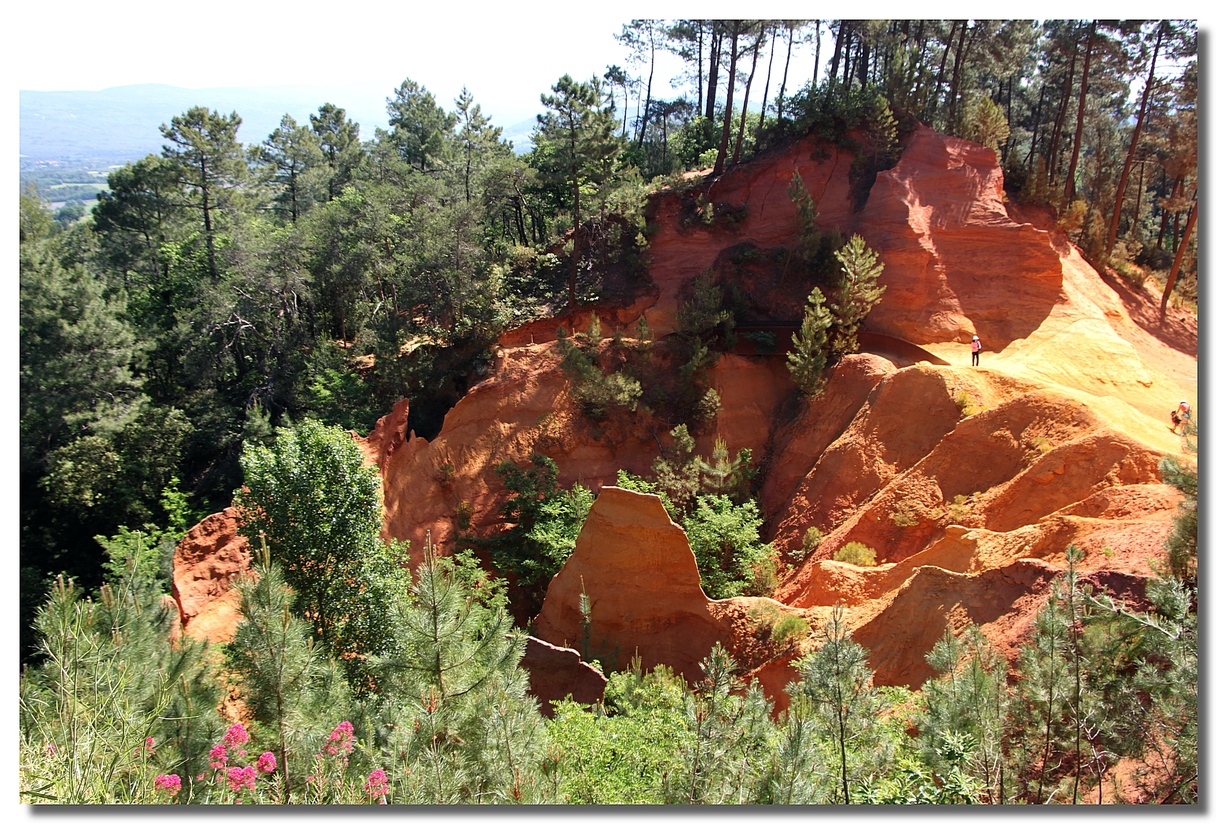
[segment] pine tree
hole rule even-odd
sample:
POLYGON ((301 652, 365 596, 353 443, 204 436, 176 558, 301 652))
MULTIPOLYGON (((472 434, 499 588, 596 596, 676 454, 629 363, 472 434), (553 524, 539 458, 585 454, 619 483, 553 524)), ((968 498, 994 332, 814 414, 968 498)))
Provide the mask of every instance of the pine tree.
POLYGON ((394 653, 374 658, 374 670, 392 725, 382 741, 386 755, 404 754, 403 768, 412 765, 413 776, 399 787, 395 797, 426 803, 522 802, 536 799, 544 787, 535 774, 544 751, 542 721, 534 698, 527 695, 528 675, 520 667, 526 637, 512 631, 502 584, 489 579, 470 552, 454 557, 437 557, 428 541, 413 583, 386 605, 394 629, 394 653))
POLYGON ((838 357, 857 352, 859 348, 857 335, 864 319, 881 298, 887 287, 878 285, 877 281, 885 266, 879 262, 877 253, 868 247, 861 235, 853 235, 845 245, 835 256, 842 266, 835 301, 831 307, 835 328, 830 349, 838 357))
POLYGON ((957 637, 948 629, 926 658, 929 664, 941 674, 922 687, 925 705, 919 724, 921 734, 918 739, 927 762, 936 769, 943 765, 942 753, 946 751, 950 742, 964 741, 970 746, 965 766, 969 775, 978 780, 989 803, 1002 803, 1003 797, 1004 759, 1002 748, 1009 702, 1005 685, 1007 668, 1003 658, 992 649, 978 627, 972 623, 957 637))
POLYGON ((219 231, 215 219, 216 209, 224 205, 228 191, 245 178, 248 169, 236 134, 242 121, 235 111, 226 116, 197 105, 160 128, 161 134, 168 142, 163 149, 164 156, 178 166, 181 184, 198 197, 198 208, 202 217, 209 272, 213 280, 219 280, 219 270, 216 258, 216 237, 219 231))
POLYGON ((720 644, 716 644, 700 665, 704 675, 696 690, 684 693, 684 715, 691 734, 677 758, 680 768, 671 772, 664 781, 664 793, 668 803, 693 804, 745 803, 756 795, 756 786, 769 759, 768 750, 772 735, 771 708, 758 685, 754 684, 744 690, 735 672, 735 662, 720 644))
POLYGON ((792 378, 800 391, 811 398, 815 396, 823 389, 823 372, 826 366, 828 353, 828 335, 832 320, 823 295, 816 286, 809 295, 800 332, 793 334, 791 351, 787 355, 787 364, 792 378))
POLYGON ((296 754, 318 752, 323 734, 345 719, 349 690, 337 664, 316 642, 312 627, 293 613, 293 598, 280 565, 273 561, 264 541, 254 575, 239 580, 236 587, 241 596, 242 619, 226 651, 226 661, 237 682, 239 693, 251 716, 266 731, 262 739, 276 754, 281 777, 279 803, 290 803, 293 793, 303 790, 306 767, 297 761, 296 754))
POLYGON ((860 744, 863 736, 875 721, 877 698, 872 682, 873 674, 867 663, 867 651, 853 640, 844 620, 844 609, 838 603, 825 627, 821 647, 815 652, 799 661, 797 666, 812 700, 817 723, 832 743, 834 771, 838 779, 831 796, 833 803, 851 804, 851 788, 857 776, 850 768, 852 749, 860 744))
POLYGON ((577 276, 581 264, 583 205, 583 191, 596 192, 610 180, 621 145, 614 135, 615 121, 611 108, 604 104, 599 79, 594 77, 587 83, 578 83, 565 74, 552 88, 553 95, 540 95, 547 112, 538 116, 533 141, 541 175, 548 184, 564 188, 563 201, 567 195, 574 226, 568 286, 568 307, 572 309, 577 303, 577 276))

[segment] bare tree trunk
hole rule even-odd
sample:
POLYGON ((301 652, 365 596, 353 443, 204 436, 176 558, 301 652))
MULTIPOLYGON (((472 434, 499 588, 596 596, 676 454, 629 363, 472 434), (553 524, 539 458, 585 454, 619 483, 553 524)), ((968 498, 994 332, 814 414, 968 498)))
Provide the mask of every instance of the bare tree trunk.
MULTIPOLYGON (((1157 237, 1155 247, 1162 250, 1165 235, 1167 231, 1169 223, 1169 218, 1171 214, 1166 205, 1162 205, 1162 213, 1160 227, 1157 237)), ((1182 178, 1175 178, 1168 200, 1171 200, 1177 196, 1181 190, 1182 178)))
POLYGON ((766 76, 766 81, 763 94, 761 110, 757 130, 758 132, 762 129, 765 117, 767 103, 767 99, 771 82, 771 76, 776 48, 776 35, 777 27, 774 23, 772 46, 770 49, 770 59, 766 76))
POLYGON ((746 117, 751 85, 754 78, 756 66, 758 61, 758 52, 763 39, 763 25, 753 48, 753 61, 745 88, 745 93, 740 112, 740 121, 739 130, 732 158, 732 165, 737 164, 740 158, 746 130, 746 117))
POLYGON ((1057 176, 1057 167, 1056 156, 1060 146, 1060 140, 1064 121, 1071 98, 1071 91, 1077 53, 1074 41, 1072 51, 1072 57, 1069 72, 1061 100, 1060 109, 1057 115, 1048 149, 1047 160, 1048 182, 1054 183, 1057 176))
POLYGON ((1166 316, 1169 298, 1173 291, 1185 252, 1195 225, 1197 221, 1198 205, 1197 199, 1192 205, 1186 226, 1181 241, 1176 248, 1173 262, 1163 292, 1160 307, 1160 322, 1164 323, 1166 316))
MULTIPOLYGON (((1116 239, 1126 187, 1130 174, 1141 131, 1145 121, 1155 73, 1155 65, 1162 39, 1168 25, 1167 21, 1161 21, 1158 25, 1158 31, 1148 76, 1143 93, 1136 125, 1134 129, 1125 163, 1116 191, 1111 222, 1108 231, 1106 250, 1108 254, 1113 250, 1116 239)), ((1137 200, 1137 219, 1139 210, 1139 194, 1137 200)))
POLYGON ((1067 178, 1065 182, 1064 197, 1065 204, 1070 202, 1075 194, 1075 180, 1083 134, 1084 114, 1088 88, 1088 79, 1091 61, 1093 42, 1096 32, 1097 21, 1093 20, 1087 38, 1087 46, 1082 76, 1073 149, 1067 178))
POLYGON ((727 95, 725 107, 721 137, 717 157, 713 171, 714 176, 720 174, 724 169, 729 139, 729 135, 732 118, 733 91, 734 91, 736 68, 738 54, 737 49, 740 23, 736 20, 732 24, 731 39, 731 56, 729 68, 727 95))

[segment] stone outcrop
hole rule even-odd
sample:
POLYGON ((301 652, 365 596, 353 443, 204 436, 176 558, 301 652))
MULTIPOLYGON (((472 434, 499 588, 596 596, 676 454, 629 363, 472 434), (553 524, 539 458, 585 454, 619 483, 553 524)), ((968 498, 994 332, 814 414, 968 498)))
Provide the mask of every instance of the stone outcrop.
POLYGON ((603 699, 607 679, 601 672, 583 661, 577 650, 566 647, 560 647, 530 636, 527 640, 525 652, 520 664, 529 672, 529 692, 540 701, 542 712, 551 716, 553 703, 568 698, 584 704, 596 703, 603 699))
MULTIPOLYGON (((550 587, 527 658, 538 696, 596 695, 594 671, 577 655, 625 668, 636 653, 647 668, 662 662, 694 681, 708 649, 721 642, 775 700, 837 601, 844 604, 856 639, 868 647, 878 683, 919 685, 929 675, 923 657, 946 629, 976 622, 999 649, 1015 654, 1073 543, 1085 551, 1086 579, 1134 598, 1162 554, 1179 493, 1160 482, 1157 461, 1182 449, 1166 418, 1180 397, 1195 397, 1196 360, 1194 323, 1150 324, 1138 298, 1101 277, 1042 215, 1008 205, 994 153, 921 127, 909 137, 898 165, 880 174, 868 193, 855 189, 850 153, 803 139, 651 199, 647 286, 618 306, 595 306, 606 336, 632 334, 643 316, 655 337, 671 331, 692 279, 708 268, 738 289, 760 324, 797 321, 809 287, 781 265, 801 226, 787 187, 796 170, 818 207, 820 229, 862 234, 884 263, 884 298, 867 320, 867 329, 895 340, 841 360, 819 397, 796 399, 781 355, 724 353, 708 377, 721 399, 721 413, 697 439, 703 455, 720 435, 733 453, 746 445, 763 473, 759 499, 771 540, 784 562, 774 599, 710 600, 703 594, 687 539, 655 499, 614 488, 618 468, 646 476, 669 434, 626 414, 592 428, 573 403, 554 343, 558 329, 585 330, 592 307, 509 331, 499 340, 490 372, 449 411, 439 434, 429 441, 408 431, 409 401, 399 403, 360 444, 383 480, 385 537, 409 540, 415 563, 428 536, 441 551, 451 551, 460 532, 485 537, 505 528, 498 511, 506 495, 493 467, 540 452, 559 463, 561 485, 580 482, 599 494, 573 554, 550 587), (781 647, 766 642, 763 614, 794 615, 808 622, 810 637, 781 647), (875 547, 881 565, 864 569, 830 560, 851 540, 875 547), (966 342, 976 332, 986 343, 979 368, 971 368, 966 342), (823 535, 817 548, 804 551, 803 538, 813 526, 823 535), (592 603, 587 628, 578 603, 584 591, 592 603)), ((174 592, 188 633, 217 623, 244 548, 218 536, 236 534, 229 514, 201 523, 179 550, 174 592)))
POLYGON ((577 647, 584 656, 608 660, 617 668, 623 668, 637 655, 645 669, 663 663, 696 681, 699 663, 716 643, 728 637, 708 610, 709 599, 703 592, 695 559, 683 530, 672 521, 656 495, 645 495, 614 487, 604 487, 597 498, 578 537, 574 552, 550 583, 542 610, 532 631, 540 638, 556 645, 577 647), (585 625, 579 602, 585 594, 590 606, 590 621, 585 625))
POLYGON ((207 517, 188 532, 179 543, 174 553, 172 594, 180 612, 182 626, 188 636, 218 642, 231 641, 239 615, 239 595, 232 587, 233 581, 250 570, 250 555, 247 539, 237 534, 237 512, 231 507, 207 517))
POLYGON ((658 497, 609 486, 601 490, 578 537, 574 551, 550 583, 542 609, 533 626, 534 635, 553 644, 577 649, 584 658, 598 659, 611 669, 623 669, 638 661, 645 670, 664 663, 693 684, 702 678, 701 664, 715 644, 721 644, 749 674, 756 675, 770 696, 782 703, 784 686, 792 675, 789 662, 793 652, 789 647, 765 643, 758 632, 761 601, 770 608, 770 615, 799 614, 765 598, 710 599, 702 590, 696 562, 684 531, 672 521, 658 497), (584 596, 590 613, 583 612, 584 596))

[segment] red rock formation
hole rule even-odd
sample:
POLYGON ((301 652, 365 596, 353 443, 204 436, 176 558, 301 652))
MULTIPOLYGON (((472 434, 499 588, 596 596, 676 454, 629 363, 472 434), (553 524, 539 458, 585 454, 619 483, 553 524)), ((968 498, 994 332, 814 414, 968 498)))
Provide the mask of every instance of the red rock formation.
POLYGON ((783 608, 768 599, 738 598, 713 601, 703 593, 696 563, 684 531, 670 519, 659 498, 608 486, 602 489, 579 535, 574 552, 550 584, 542 611, 532 627, 536 636, 551 643, 579 649, 584 657, 597 658, 612 668, 625 668, 636 656, 645 670, 664 663, 692 683, 702 678, 700 664, 715 644, 723 644, 745 671, 757 677, 771 697, 778 698, 792 673, 789 664, 794 651, 778 651, 758 638, 754 610, 762 600, 779 615, 783 608), (590 603, 590 623, 586 623, 579 605, 584 594, 590 603))
POLYGON ((584 662, 576 650, 552 645, 534 637, 528 637, 526 649, 521 664, 529 673, 529 692, 539 700, 542 712, 552 717, 552 703, 568 698, 586 705, 602 701, 607 680, 602 673, 584 662))
MULTIPOLYGON (((615 483, 618 469, 647 475, 660 450, 656 438, 669 445, 669 433, 654 423, 643 427, 641 415, 614 416, 599 433, 582 418, 571 398, 554 342, 500 349, 491 376, 474 386, 447 414, 441 432, 431 441, 415 436, 403 439, 408 403, 402 400, 392 414, 383 418, 362 444, 366 455, 381 468, 385 511, 384 536, 411 542, 411 557, 418 559, 428 535, 443 552, 454 546, 461 507, 468 514, 471 534, 488 535, 500 528, 499 508, 507 496, 493 469, 502 462, 526 463, 534 451, 544 453, 559 463, 561 485, 580 482, 593 490, 615 483)), ((723 354, 708 376, 723 399, 717 422, 697 439, 700 453, 710 454, 715 436, 723 436, 732 454, 746 446, 759 456, 766 447, 776 410, 792 389, 785 365, 776 358, 755 359, 723 354)))
POLYGON ((1062 265, 1048 233, 1009 218, 1003 202, 1003 175, 992 150, 921 127, 909 138, 896 167, 877 176, 857 229, 881 255, 887 289, 879 306, 867 317, 867 328, 918 343, 949 341, 966 342, 978 331, 989 349, 999 349, 1034 330, 1062 296, 1062 265))
POLYGON ((216 642, 225 642, 232 639, 239 616, 239 595, 231 588, 234 580, 249 571, 250 554, 246 539, 238 535, 236 510, 230 507, 223 511, 209 516, 190 530, 179 543, 174 553, 172 593, 180 611, 182 625, 187 635, 216 642))
POLYGON ((603 487, 578 537, 575 551, 549 585, 543 609, 534 624, 534 635, 551 643, 578 648, 584 656, 608 659, 619 669, 638 655, 645 669, 663 662, 691 680, 699 679, 699 663, 715 644, 728 637, 708 611, 709 600, 702 590, 696 563, 683 530, 670 519, 657 495, 645 495, 613 487, 603 487), (583 594, 590 601, 590 626, 585 628, 579 606, 583 594))
MULTIPOLYGON (((795 404, 782 357, 724 355, 709 377, 723 404, 718 421, 698 439, 703 454, 721 434, 733 452, 747 445, 764 471, 760 498, 770 538, 786 560, 795 556, 810 525, 825 533, 818 552, 786 569, 776 597, 816 627, 838 600, 846 604, 857 639, 868 646, 879 683, 919 683, 927 674, 922 658, 944 629, 975 620, 1001 649, 1015 651, 1071 543, 1087 551, 1082 567, 1093 579, 1133 591, 1160 556, 1178 494, 1158 481, 1157 460, 1181 449, 1164 416, 1180 397, 1194 396, 1194 336, 1170 336, 1147 325, 1062 237, 1005 206, 1002 174, 992 151, 921 128, 911 136, 897 166, 880 174, 860 211, 848 175, 852 156, 805 139, 653 199, 648 267, 654 286, 627 306, 595 307, 607 334, 632 327, 642 312, 656 336, 674 329, 675 311, 692 278, 709 267, 745 294, 761 317, 790 320, 801 314, 807 286, 790 280, 779 262, 801 227, 787 188, 796 169, 817 204, 821 227, 860 232, 885 264, 883 298, 866 327, 918 345, 951 366, 917 364, 881 346, 838 363, 822 396, 795 404), (836 549, 855 539, 874 546, 885 565, 864 570, 829 560, 836 549), (965 342, 977 330, 986 342, 980 368, 971 368, 965 342)), ((533 323, 502 336, 491 374, 456 404, 431 442, 406 432, 409 404, 403 400, 361 444, 384 481, 385 537, 409 539, 416 558, 429 532, 442 551, 451 548, 463 517, 475 535, 494 534, 504 492, 492 468, 539 451, 558 461, 563 485, 579 481, 601 492, 572 558, 552 584, 536 628, 541 637, 554 644, 583 643, 578 598, 584 587, 592 602, 592 653, 625 666, 636 650, 647 667, 662 662, 696 680, 698 662, 719 641, 777 698, 797 650, 766 648, 750 599, 712 602, 703 595, 686 540, 657 503, 613 487, 618 468, 647 475, 665 431, 651 432, 634 417, 620 414, 596 431, 576 412, 553 343, 558 325, 583 329, 592 310, 533 323)), ((191 608, 223 591, 200 586, 191 608)))
MULTIPOLYGON (((646 320, 656 337, 674 330, 680 289, 689 280, 712 266, 724 250, 746 242, 765 250, 787 247, 801 230, 801 220, 787 190, 794 173, 798 171, 819 212, 819 226, 846 229, 851 225, 853 206, 849 177, 853 154, 809 139, 760 155, 747 164, 733 167, 717 178, 701 180, 689 193, 664 192, 653 200, 651 222, 654 228, 649 238, 649 274, 660 291, 654 305, 646 310, 646 320), (704 207, 698 204, 713 204, 711 219, 704 207)), ((787 300, 798 315, 806 292, 787 300)))

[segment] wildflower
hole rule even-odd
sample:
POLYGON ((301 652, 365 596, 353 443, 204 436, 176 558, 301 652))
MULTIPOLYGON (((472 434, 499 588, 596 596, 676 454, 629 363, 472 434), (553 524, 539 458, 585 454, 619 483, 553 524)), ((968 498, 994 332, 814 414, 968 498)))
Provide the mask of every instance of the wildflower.
POLYGON ((254 790, 256 778, 256 769, 252 765, 244 768, 236 767, 229 768, 227 772, 227 779, 228 787, 234 792, 238 792, 244 789, 254 790))
POLYGON ((348 754, 352 751, 354 738, 353 727, 349 721, 343 721, 332 731, 324 748, 328 755, 335 756, 340 753, 348 754))
POLYGON ((267 751, 260 756, 257 762, 257 771, 264 773, 272 773, 276 768, 277 764, 274 753, 267 751))
POLYGON ((224 744, 230 747, 234 747, 248 742, 249 738, 248 734, 243 724, 237 723, 230 726, 224 736, 224 744))
POLYGON ((177 774, 157 775, 154 781, 154 788, 165 791, 170 797, 174 796, 181 790, 181 779, 177 774))
POLYGON ((210 760, 210 767, 217 770, 222 769, 227 765, 227 750, 224 744, 218 744, 209 752, 210 760))
POLYGON ((150 736, 145 739, 144 750, 149 754, 154 755, 155 753, 154 739, 150 736))
POLYGON ((378 804, 387 804, 385 797, 388 792, 388 782, 385 772, 381 769, 377 769, 370 774, 363 787, 368 796, 369 800, 378 800, 378 804))

